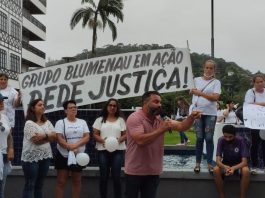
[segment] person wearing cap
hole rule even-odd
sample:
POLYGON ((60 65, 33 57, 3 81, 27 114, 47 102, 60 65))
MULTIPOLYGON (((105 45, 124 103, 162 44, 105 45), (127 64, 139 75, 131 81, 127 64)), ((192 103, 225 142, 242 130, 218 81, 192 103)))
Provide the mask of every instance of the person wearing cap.
POLYGON ((4 96, 0 93, 0 198, 4 198, 4 192, 6 179, 7 175, 11 172, 11 165, 10 161, 12 161, 14 157, 12 136, 11 132, 11 128, 9 122, 9 121, 6 115, 1 112, 4 110, 4 100, 8 98, 4 96))
POLYGON ((241 174, 240 187, 240 198, 245 198, 246 196, 249 184, 250 174, 248 166, 247 159, 249 156, 249 152, 247 148, 246 144, 243 138, 235 136, 236 132, 236 128, 232 125, 225 125, 222 130, 223 130, 223 136, 219 138, 217 146, 216 159, 216 164, 218 164, 214 167, 213 176, 214 174, 214 179, 220 198, 224 198, 225 196, 223 184, 223 178, 236 174, 241 174))
POLYGON ((15 108, 19 107, 21 103, 21 97, 20 92, 17 91, 12 87, 8 85, 8 79, 9 79, 8 75, 4 73, 0 73, 0 92, 3 96, 7 97, 7 100, 4 101, 5 105, 4 110, 4 114, 8 117, 10 124, 11 128, 14 128, 15 124, 15 108))

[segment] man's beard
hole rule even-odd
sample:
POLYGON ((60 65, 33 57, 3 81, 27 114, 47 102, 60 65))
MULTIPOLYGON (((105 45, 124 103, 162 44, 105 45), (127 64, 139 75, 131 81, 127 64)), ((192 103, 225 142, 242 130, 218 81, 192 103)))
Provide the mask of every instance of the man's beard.
POLYGON ((162 109, 163 108, 159 107, 154 108, 156 107, 150 107, 149 110, 149 114, 154 116, 162 114, 161 113, 162 109))

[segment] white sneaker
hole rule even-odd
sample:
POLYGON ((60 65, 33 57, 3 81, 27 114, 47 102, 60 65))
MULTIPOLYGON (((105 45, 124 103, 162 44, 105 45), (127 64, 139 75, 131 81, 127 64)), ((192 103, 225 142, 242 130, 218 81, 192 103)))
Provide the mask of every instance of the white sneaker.
POLYGON ((250 173, 253 175, 257 174, 257 172, 256 168, 251 168, 250 173))
POLYGON ((189 144, 190 142, 190 140, 189 139, 184 143, 189 144))
POLYGON ((187 144, 183 143, 180 143, 176 144, 176 146, 185 146, 187 144))

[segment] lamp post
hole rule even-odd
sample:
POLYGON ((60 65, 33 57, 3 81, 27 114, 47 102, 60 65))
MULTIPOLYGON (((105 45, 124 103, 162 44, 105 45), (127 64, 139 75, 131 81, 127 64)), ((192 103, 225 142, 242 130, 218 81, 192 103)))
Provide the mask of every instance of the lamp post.
POLYGON ((214 58, 214 0, 211 0, 211 57, 214 58))

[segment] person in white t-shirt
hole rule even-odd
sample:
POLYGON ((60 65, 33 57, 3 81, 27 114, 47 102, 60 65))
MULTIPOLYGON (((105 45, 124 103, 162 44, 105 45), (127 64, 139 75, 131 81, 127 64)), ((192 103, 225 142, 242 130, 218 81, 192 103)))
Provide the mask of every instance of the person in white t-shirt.
POLYGON ((58 140, 57 147, 58 150, 54 160, 55 164, 55 168, 57 171, 57 176, 55 198, 64 198, 64 189, 68 179, 68 176, 71 175, 72 179, 72 198, 80 198, 81 186, 81 175, 83 167, 78 165, 74 165, 68 166, 68 157, 69 151, 73 151, 75 154, 85 152, 85 147, 89 139, 89 134, 90 132, 86 121, 82 119, 76 118, 77 112, 77 108, 75 100, 64 101, 63 105, 64 111, 66 115, 66 118, 57 121, 55 127, 56 132, 57 136, 57 142, 58 140))
POLYGON ((107 198, 108 194, 107 189, 108 184, 108 180, 110 172, 113 180, 113 188, 114 196, 112 197, 118 198, 122 198, 121 191, 121 183, 120 179, 121 169, 124 157, 124 151, 126 148, 125 142, 126 138, 126 127, 124 119, 121 117, 120 106, 117 99, 112 98, 107 101, 102 110, 101 116, 96 119, 93 125, 93 136, 96 141, 96 148, 98 151, 98 156, 100 172, 100 182, 99 186, 101 198, 107 198), (105 147, 105 141, 108 137, 112 137, 116 138, 119 144, 118 149, 110 153, 105 147))
POLYGON ((239 119, 237 117, 235 113, 235 105, 233 101, 232 100, 228 100, 226 103, 226 109, 223 110, 224 122, 226 124, 237 124, 239 123, 239 119))
POLYGON ((204 65, 203 76, 194 78, 195 88, 191 89, 191 94, 193 95, 192 100, 192 105, 193 109, 202 111, 200 118, 195 120, 196 143, 196 165, 194 169, 195 174, 200 172, 200 166, 202 155, 204 139, 206 143, 207 161, 209 173, 213 173, 213 166, 212 162, 214 146, 213 138, 215 127, 217 115, 217 111, 216 104, 220 96, 221 92, 221 85, 220 81, 215 78, 216 64, 213 60, 207 60, 204 65))
POLYGON ((11 128, 7 116, 1 112, 4 110, 4 102, 7 98, 8 97, 4 97, 0 92, 0 155, 2 155, 0 159, 0 198, 4 198, 4 194, 6 179, 11 170, 11 161, 13 160, 14 156, 13 147, 13 143, 12 138, 9 137, 12 136, 11 132, 11 128))
POLYGON ((217 109, 217 118, 216 122, 219 123, 223 123, 224 122, 224 118, 223 111, 221 108, 221 105, 219 101, 218 100, 216 105, 217 109))
POLYGON ((9 79, 8 75, 4 73, 0 73, 0 93, 4 96, 8 98, 3 102, 5 103, 4 114, 8 117, 10 124, 11 128, 14 128, 15 124, 15 108, 19 107, 21 104, 21 96, 19 91, 18 93, 15 89, 8 85, 8 79, 9 79))
MULTIPOLYGON (((265 79, 264 75, 259 73, 259 74, 254 75, 253 79, 252 80, 254 87, 248 90, 245 95, 245 100, 244 102, 248 104, 254 104, 262 106, 265 106, 265 87, 264 89, 265 83, 265 79)), ((261 139, 260 135, 259 134, 260 130, 255 129, 251 129, 251 137, 252 141, 251 146, 250 152, 251 150, 251 174, 255 174, 257 173, 256 169, 258 164, 258 157, 259 149, 258 149, 261 143, 261 147, 263 163, 265 166, 265 141, 261 139)))

